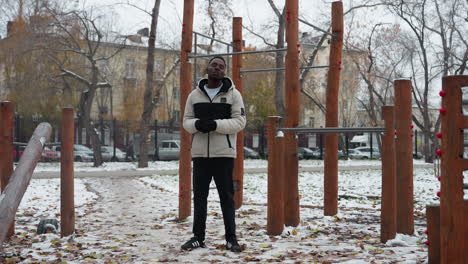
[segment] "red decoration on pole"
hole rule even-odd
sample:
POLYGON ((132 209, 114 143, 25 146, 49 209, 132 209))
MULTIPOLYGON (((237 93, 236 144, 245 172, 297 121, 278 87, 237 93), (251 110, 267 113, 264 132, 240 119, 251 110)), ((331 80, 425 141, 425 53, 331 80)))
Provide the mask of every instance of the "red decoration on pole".
POLYGON ((414 127, 414 125, 412 123, 410 127, 412 130, 414 127))
POLYGON ((342 61, 338 61, 338 64, 341 65, 342 63, 342 61))
POLYGON ((430 243, 429 241, 425 241, 424 243, 427 247, 428 245, 429 247, 430 243))
POLYGON ((425 232, 426 235, 430 232, 426 229, 425 232))
POLYGON ((441 193, 439 190, 437 193, 438 198, 439 196, 440 198, 441 193))
POLYGON ((298 54, 302 53, 300 52, 302 51, 298 50, 298 54))
POLYGON ((290 10, 286 10, 286 12, 289 16, 290 12, 291 14, 290 10))
POLYGON ((297 47, 301 47, 301 44, 299 43, 298 42, 297 47))
POLYGON ((183 28, 182 33, 185 33, 187 31, 184 29, 183 28))
POLYGON ((184 27, 187 25, 185 23, 181 25, 184 27))
POLYGON ((447 94, 446 93, 444 90, 441 90, 439 93, 440 96, 443 97, 447 94))
POLYGON ((286 16, 286 20, 289 21, 290 21, 290 16, 286 16))
POLYGON ((409 135, 412 137, 414 137, 414 134, 412 133, 409 135))
POLYGON ((441 181, 441 176, 439 176, 437 177, 438 181, 441 181))
POLYGON ((436 132, 436 137, 440 139, 442 138, 442 134, 443 133, 439 132, 437 134, 436 132))
POLYGON ((398 131, 394 131, 394 135, 397 135, 398 133, 398 131))
POLYGON ((437 149, 436 152, 436 153, 439 157, 442 156, 442 150, 441 149, 437 149))
POLYGON ((446 109, 444 108, 440 108, 439 110, 440 114, 444 115, 446 113, 446 109))
POLYGON ((340 72, 342 69, 342 67, 339 67, 340 72))

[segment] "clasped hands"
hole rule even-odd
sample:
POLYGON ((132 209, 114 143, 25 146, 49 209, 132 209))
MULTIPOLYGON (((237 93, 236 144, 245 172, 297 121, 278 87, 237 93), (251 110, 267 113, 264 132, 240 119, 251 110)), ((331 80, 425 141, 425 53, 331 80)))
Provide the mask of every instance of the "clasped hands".
POLYGON ((217 126, 217 124, 214 120, 204 119, 200 119, 195 122, 195 128, 199 131, 203 133, 207 133, 216 130, 217 126))

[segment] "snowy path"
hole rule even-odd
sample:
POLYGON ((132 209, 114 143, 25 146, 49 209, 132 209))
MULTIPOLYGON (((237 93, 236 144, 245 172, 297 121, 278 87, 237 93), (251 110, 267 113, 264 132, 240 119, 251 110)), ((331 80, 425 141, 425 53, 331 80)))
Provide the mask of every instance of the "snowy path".
POLYGON ((177 177, 173 175, 157 175, 142 178, 112 177, 77 179, 75 184, 76 194, 82 198, 77 199, 76 237, 62 239, 55 234, 37 235, 33 232, 40 218, 57 218, 59 183, 57 179, 33 179, 18 213, 17 222, 17 234, 6 247, 6 252, 19 252, 23 263, 37 263, 41 261, 49 263, 152 263, 156 262, 177 263, 247 263, 251 262, 318 263, 424 263, 427 258, 427 248, 422 244, 426 239, 424 213, 425 204, 437 201, 434 194, 439 187, 430 169, 415 169, 415 200, 416 236, 400 236, 386 245, 379 242, 380 226, 380 201, 374 198, 380 195, 380 172, 372 170, 340 172, 339 213, 336 217, 324 217, 321 206, 323 197, 323 174, 318 172, 305 172, 300 174, 301 222, 297 228, 287 227, 282 236, 270 237, 266 235, 266 173, 246 174, 245 179, 245 205, 236 213, 239 241, 246 249, 240 254, 224 251, 224 229, 216 189, 210 192, 207 226, 207 248, 186 252, 179 251, 180 245, 191 236, 191 218, 182 223, 176 222, 178 195, 177 177))

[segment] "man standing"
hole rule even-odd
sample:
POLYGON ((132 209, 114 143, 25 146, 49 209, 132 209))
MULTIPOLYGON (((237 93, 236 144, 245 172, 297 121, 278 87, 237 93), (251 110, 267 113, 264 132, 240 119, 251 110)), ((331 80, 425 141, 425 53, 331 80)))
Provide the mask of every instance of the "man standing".
POLYGON ((191 152, 193 163, 194 220, 193 225, 194 236, 181 247, 185 250, 204 247, 207 211, 207 201, 211 179, 214 178, 220 200, 225 228, 226 249, 240 253, 241 249, 236 239, 235 226, 234 189, 232 176, 236 151, 236 134, 245 127, 246 121, 244 105, 240 92, 236 90, 231 80, 225 77, 226 62, 222 57, 213 57, 209 61, 206 71, 208 78, 201 80, 196 88, 188 95, 183 120, 183 126, 185 130, 192 134, 192 143, 191 152))

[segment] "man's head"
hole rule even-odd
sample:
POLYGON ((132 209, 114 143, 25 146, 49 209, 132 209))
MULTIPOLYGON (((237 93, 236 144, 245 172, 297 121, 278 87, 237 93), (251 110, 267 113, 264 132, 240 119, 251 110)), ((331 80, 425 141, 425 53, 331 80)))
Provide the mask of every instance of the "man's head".
POLYGON ((225 77, 225 73, 226 63, 223 57, 215 56, 209 60, 206 70, 207 76, 208 74, 208 79, 213 80, 221 80, 225 77))

